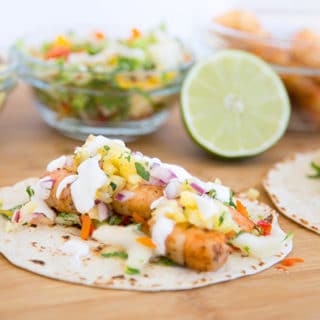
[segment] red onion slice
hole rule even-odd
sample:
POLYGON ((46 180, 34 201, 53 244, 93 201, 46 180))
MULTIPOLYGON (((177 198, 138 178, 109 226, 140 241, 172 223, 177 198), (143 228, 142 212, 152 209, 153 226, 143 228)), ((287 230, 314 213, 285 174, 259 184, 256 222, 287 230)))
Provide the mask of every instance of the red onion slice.
POLYGON ((203 187, 198 184, 194 182, 190 183, 190 185, 191 187, 202 195, 202 194, 206 193, 206 191, 203 187))
POLYGON ((110 214, 109 210, 106 204, 102 202, 99 202, 97 205, 98 215, 98 219, 100 222, 106 220, 110 214))
POLYGON ((159 180, 163 183, 166 184, 171 180, 175 178, 177 178, 176 174, 170 169, 162 166, 156 163, 154 163, 151 168, 150 171, 150 175, 151 177, 159 180))
POLYGON ((164 195, 169 199, 173 199, 177 197, 178 196, 181 183, 179 181, 175 180, 171 181, 170 181, 164 190, 164 195))
POLYGON ((118 192, 115 197, 116 200, 122 202, 126 201, 130 199, 134 196, 134 192, 132 192, 127 190, 123 190, 119 192, 118 192))
POLYGON ((12 221, 16 223, 20 223, 19 222, 21 215, 20 210, 16 211, 15 211, 12 217, 12 221))
POLYGON ((47 176, 45 177, 41 179, 40 178, 39 184, 42 189, 51 190, 55 182, 55 179, 53 179, 49 176, 47 176))

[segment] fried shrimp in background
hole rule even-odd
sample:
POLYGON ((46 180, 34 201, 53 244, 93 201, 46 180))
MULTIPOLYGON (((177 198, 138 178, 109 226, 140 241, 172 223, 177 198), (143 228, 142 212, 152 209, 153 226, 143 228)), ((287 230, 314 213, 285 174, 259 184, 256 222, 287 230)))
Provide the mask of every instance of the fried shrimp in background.
POLYGON ((310 75, 301 75, 297 73, 286 73, 283 71, 279 74, 283 81, 288 91, 292 105, 302 118, 312 122, 318 127, 320 127, 320 76, 312 74, 315 68, 320 68, 320 34, 310 29, 306 28, 300 29, 295 32, 289 40, 281 44, 276 37, 264 28, 257 15, 254 13, 243 10, 231 10, 213 19, 214 23, 222 25, 223 27, 230 28, 243 33, 231 35, 223 32, 215 31, 215 35, 223 40, 225 47, 233 49, 239 49, 248 51, 258 56, 268 62, 283 67, 290 67, 311 68, 310 75))

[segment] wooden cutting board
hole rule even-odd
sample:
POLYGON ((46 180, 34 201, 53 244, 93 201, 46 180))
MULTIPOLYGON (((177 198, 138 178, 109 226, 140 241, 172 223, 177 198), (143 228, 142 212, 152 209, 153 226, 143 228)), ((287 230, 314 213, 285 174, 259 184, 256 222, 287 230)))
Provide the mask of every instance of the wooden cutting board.
MULTIPOLYGON (((13 266, 0 256, 0 319, 73 319, 189 319, 320 319, 320 237, 281 216, 280 223, 286 231, 294 230, 294 249, 291 256, 304 258, 305 262, 292 267, 286 273, 273 268, 256 275, 199 289, 187 291, 150 293, 95 289, 44 278, 13 266)), ((191 141, 183 128, 177 109, 174 109, 167 124, 158 132, 128 145, 133 149, 169 162, 180 164, 194 174, 206 180, 218 177, 236 191, 242 190, 255 186, 262 192, 261 199, 270 203, 261 187, 262 177, 273 163, 292 153, 320 147, 320 133, 296 133, 290 132, 274 147, 264 154, 255 158, 239 161, 224 161, 213 158, 204 152, 191 141)), ((39 117, 32 105, 31 94, 25 86, 20 85, 9 99, 5 110, 0 116, 0 185, 8 185, 24 178, 41 174, 48 161, 60 155, 72 151, 78 142, 64 137, 46 126, 39 117)))

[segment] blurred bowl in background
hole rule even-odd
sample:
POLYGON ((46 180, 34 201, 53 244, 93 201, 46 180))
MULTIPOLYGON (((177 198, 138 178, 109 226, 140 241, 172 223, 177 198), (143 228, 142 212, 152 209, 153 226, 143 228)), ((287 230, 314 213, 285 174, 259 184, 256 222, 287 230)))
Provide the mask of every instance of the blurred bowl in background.
POLYGON ((36 108, 47 124, 57 129, 65 135, 78 139, 84 139, 90 134, 100 134, 129 140, 154 132, 163 124, 168 115, 169 108, 176 103, 183 79, 193 62, 192 56, 180 41, 167 35, 163 28, 159 28, 142 35, 139 30, 133 29, 129 38, 113 39, 108 37, 100 31, 91 32, 84 36, 84 30, 76 30, 72 32, 58 34, 45 34, 27 37, 15 46, 14 50, 19 60, 19 75, 33 88, 36 108))
POLYGON ((211 26, 208 40, 211 47, 217 50, 229 48, 248 51, 260 57, 271 64, 281 77, 288 91, 293 111, 289 128, 294 130, 311 131, 320 130, 320 34, 312 30, 319 30, 320 24, 319 15, 315 12, 309 12, 304 11, 300 13, 287 11, 262 11, 250 12, 242 10, 232 10, 215 18, 211 26))
POLYGON ((9 93, 16 84, 17 81, 15 71, 16 73, 16 63, 8 53, 6 50, 0 50, 0 112, 4 107, 5 103, 9 93))

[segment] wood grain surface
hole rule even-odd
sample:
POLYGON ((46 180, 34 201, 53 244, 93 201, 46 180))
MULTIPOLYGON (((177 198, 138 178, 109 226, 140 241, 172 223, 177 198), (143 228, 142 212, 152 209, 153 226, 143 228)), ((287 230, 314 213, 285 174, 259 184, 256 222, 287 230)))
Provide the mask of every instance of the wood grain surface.
MULTIPOLYGON (((306 262, 291 267, 287 273, 273 268, 259 274, 233 281, 194 290, 186 291, 151 293, 95 289, 61 282, 44 278, 12 266, 0 255, 0 319, 151 319, 278 319, 320 319, 320 237, 281 216, 280 223, 286 231, 294 231, 294 249, 291 256, 304 258, 306 262)), ((273 163, 296 151, 303 151, 320 147, 320 133, 298 133, 290 132, 274 147, 262 155, 254 158, 240 161, 223 161, 210 156, 197 147, 190 139, 183 128, 177 108, 172 113, 168 122, 156 133, 129 144, 130 148, 161 159, 165 161, 179 164, 201 178, 207 180, 217 177, 237 191, 255 186, 262 192, 261 199, 270 204, 269 200, 261 188, 262 177, 273 163)), ((8 185, 24 178, 41 174, 48 161, 64 153, 69 153, 79 142, 64 137, 44 124, 33 107, 30 91, 24 85, 19 85, 9 99, 5 109, 0 117, 0 186, 8 185)))

